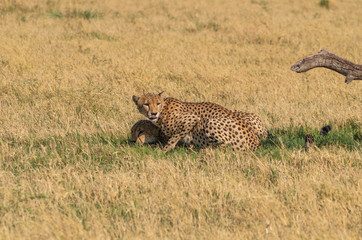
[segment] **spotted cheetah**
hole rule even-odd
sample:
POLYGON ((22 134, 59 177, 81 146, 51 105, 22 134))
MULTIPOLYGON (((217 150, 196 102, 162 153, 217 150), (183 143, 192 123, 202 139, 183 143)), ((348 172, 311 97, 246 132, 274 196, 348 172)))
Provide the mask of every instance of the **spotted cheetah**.
POLYGON ((161 129, 148 120, 140 120, 134 124, 131 129, 131 141, 140 144, 150 144, 159 142, 163 143, 167 141, 167 137, 163 134, 162 135, 161 129))
MULTIPOLYGON (((168 139, 163 133, 162 135, 161 129, 148 120, 140 120, 135 123, 131 129, 131 141, 140 144, 150 144, 159 143, 166 144, 168 139)), ((237 115, 245 120, 252 127, 255 134, 261 139, 266 139, 268 136, 268 132, 267 130, 257 115, 250 113, 243 112, 237 111, 232 111, 237 115)), ((190 145, 192 140, 191 135, 188 135, 181 140, 181 144, 186 145, 190 145)))
POLYGON ((231 111, 217 104, 209 102, 196 103, 188 102, 183 102, 174 98, 162 98, 162 92, 158 94, 148 93, 140 97, 134 96, 132 98, 141 114, 145 115, 151 122, 160 128, 162 133, 169 138, 164 148, 165 151, 172 150, 180 140, 188 134, 192 136, 192 144, 198 147, 203 148, 209 146, 227 145, 236 150, 245 150, 247 149, 256 150, 259 145, 259 139, 249 124, 239 116, 235 114, 231 111))
MULTIPOLYGON (((162 133, 160 128, 153 124, 151 121, 147 120, 140 120, 134 124, 131 129, 131 142, 134 142, 142 145, 145 144, 153 144, 157 143, 166 144, 169 138, 162 133)), ((179 141, 180 145, 184 145, 187 146, 191 144, 192 138, 189 134, 179 141)))

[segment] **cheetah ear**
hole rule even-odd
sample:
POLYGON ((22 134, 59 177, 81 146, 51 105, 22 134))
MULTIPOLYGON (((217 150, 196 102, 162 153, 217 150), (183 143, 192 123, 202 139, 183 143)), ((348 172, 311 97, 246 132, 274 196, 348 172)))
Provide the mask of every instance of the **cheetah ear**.
POLYGON ((132 99, 135 103, 137 106, 138 104, 139 97, 138 97, 134 95, 133 95, 132 99))
POLYGON ((157 94, 161 97, 161 95, 165 92, 163 91, 157 94))

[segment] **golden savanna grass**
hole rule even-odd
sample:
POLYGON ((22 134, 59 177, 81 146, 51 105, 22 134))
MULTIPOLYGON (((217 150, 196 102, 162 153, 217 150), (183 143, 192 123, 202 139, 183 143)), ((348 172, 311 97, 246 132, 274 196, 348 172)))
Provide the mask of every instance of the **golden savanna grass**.
POLYGON ((335 1, 301 1, 289 0, 253 1, 190 1, 119 1, 1 0, 0 6, 0 239, 7 239, 250 239, 362 239, 362 206, 360 132, 362 105, 360 80, 345 85, 343 76, 329 70, 318 68, 299 75, 291 71, 290 66, 304 57, 325 49, 362 65, 362 6, 359 0, 335 1), (349 122, 354 122, 354 147, 346 147, 337 143, 329 144, 306 153, 301 146, 288 149, 288 141, 276 146, 279 155, 262 149, 257 152, 234 152, 229 149, 208 149, 204 150, 180 148, 166 155, 157 147, 139 147, 128 143, 130 127, 141 118, 132 101, 132 94, 165 91, 165 95, 188 101, 212 101, 232 109, 257 113, 269 129, 295 131, 306 126, 314 131, 331 122, 335 132, 349 122))

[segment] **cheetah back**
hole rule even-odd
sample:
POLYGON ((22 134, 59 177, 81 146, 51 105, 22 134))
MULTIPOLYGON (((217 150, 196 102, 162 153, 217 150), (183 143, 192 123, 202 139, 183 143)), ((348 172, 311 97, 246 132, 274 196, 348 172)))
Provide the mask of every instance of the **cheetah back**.
POLYGON ((249 113, 237 111, 233 111, 233 113, 243 119, 252 127, 255 134, 261 139, 266 139, 268 136, 268 132, 264 124, 263 124, 258 116, 252 113, 249 113))
POLYGON ((208 102, 196 103, 182 102, 176 99, 170 98, 165 98, 165 105, 162 111, 162 118, 157 121, 165 135, 170 136, 170 137, 176 135, 185 130, 191 131, 193 139, 192 143, 199 147, 214 146, 226 144, 237 150, 242 149, 256 149, 260 143, 252 128, 245 120, 231 111, 217 104, 208 102))

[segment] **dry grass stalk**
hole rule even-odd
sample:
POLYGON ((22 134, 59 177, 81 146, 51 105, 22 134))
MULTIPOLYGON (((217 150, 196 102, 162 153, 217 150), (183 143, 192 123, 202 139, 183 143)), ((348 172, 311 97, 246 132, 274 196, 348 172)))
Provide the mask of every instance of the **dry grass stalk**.
POLYGON ((331 2, 328 10, 319 6, 317 1, 158 1, 42 1, 5 1, 0 3, 0 238, 5 239, 231 239, 264 239, 267 230, 267 239, 361 239, 361 153, 358 147, 350 149, 334 144, 306 154, 301 146, 290 150, 287 142, 274 154, 233 152, 227 149, 188 150, 181 148, 169 154, 162 153, 158 148, 130 146, 127 141, 130 128, 140 117, 131 100, 132 95, 165 90, 165 95, 188 101, 212 101, 231 109, 256 113, 270 129, 306 126, 317 129, 329 122, 338 127, 349 120, 361 125, 361 83, 342 87, 334 72, 327 70, 294 75, 288 67, 300 57, 324 47, 354 62, 361 62, 362 40, 360 1, 331 2))

